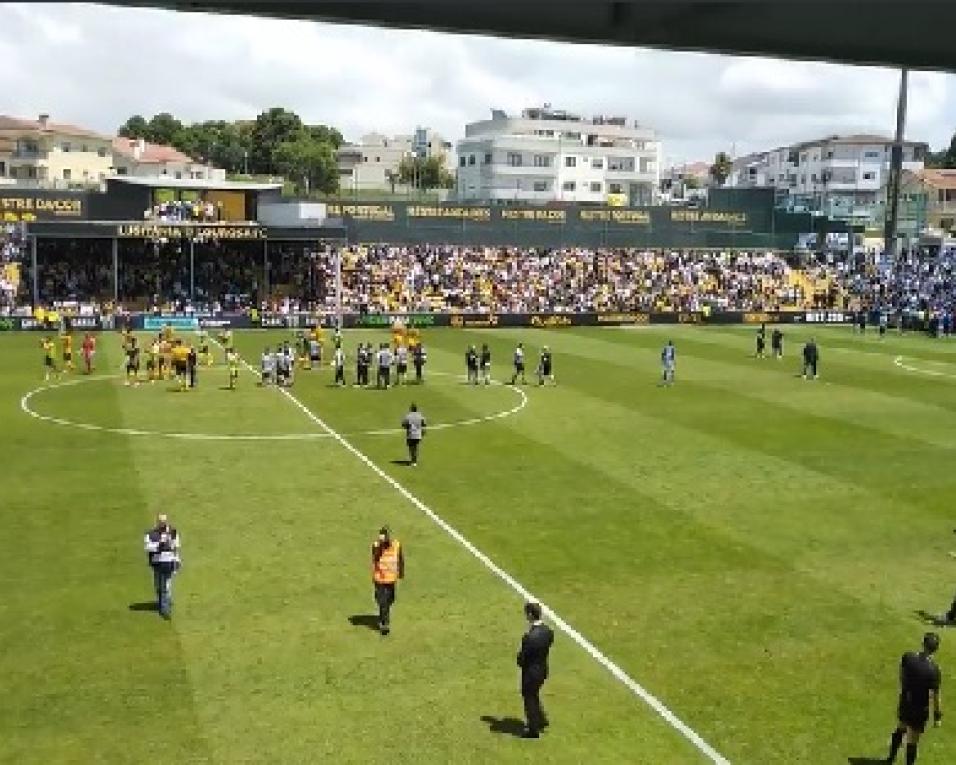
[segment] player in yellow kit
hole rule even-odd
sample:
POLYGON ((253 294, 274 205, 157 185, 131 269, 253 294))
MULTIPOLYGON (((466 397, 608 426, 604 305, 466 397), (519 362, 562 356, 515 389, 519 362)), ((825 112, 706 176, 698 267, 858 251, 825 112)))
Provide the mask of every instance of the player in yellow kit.
POLYGON ((146 368, 147 370, 147 376, 152 384, 160 377, 160 342, 158 337, 153 339, 148 351, 146 368))
POLYGON ((226 356, 229 374, 229 389, 233 390, 237 389, 239 376, 239 354, 233 349, 231 349, 226 352, 226 356))
POLYGON ((62 357, 65 371, 72 371, 74 367, 73 362, 73 338, 69 331, 64 331, 60 338, 62 347, 62 357))
POLYGON ((177 339, 174 344, 171 351, 172 362, 174 371, 179 384, 179 391, 185 391, 188 383, 188 365, 190 349, 181 339, 177 339))
POLYGON ((57 375, 57 370, 55 364, 55 346, 54 342, 49 336, 42 340, 40 345, 44 355, 44 359, 45 381, 49 381, 52 375, 57 375))

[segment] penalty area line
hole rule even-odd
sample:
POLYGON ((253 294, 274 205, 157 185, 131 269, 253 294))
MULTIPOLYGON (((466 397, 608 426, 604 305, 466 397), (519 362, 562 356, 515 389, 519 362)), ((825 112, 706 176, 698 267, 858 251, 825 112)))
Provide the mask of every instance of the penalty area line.
MULTIPOLYGON (((305 416, 394 489, 411 504, 455 540, 491 572, 527 601, 538 601, 552 623, 610 673, 615 678, 650 707, 673 728, 697 748, 699 752, 716 765, 730 765, 729 761, 718 752, 664 704, 636 681, 547 605, 533 596, 531 592, 472 543, 459 531, 442 518, 395 479, 389 475, 370 458, 313 412, 295 396, 283 387, 276 389, 305 416)), ((240 356, 241 364, 254 375, 258 374, 256 369, 240 356)))

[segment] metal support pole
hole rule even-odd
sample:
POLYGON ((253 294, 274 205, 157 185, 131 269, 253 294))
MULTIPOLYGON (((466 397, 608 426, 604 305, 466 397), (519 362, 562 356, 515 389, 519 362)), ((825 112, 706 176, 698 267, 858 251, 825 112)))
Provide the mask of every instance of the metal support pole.
POLYGON ((342 307, 342 260, 341 249, 337 247, 334 250, 336 274, 336 325, 339 330, 343 328, 342 307))
POLYGON ((32 276, 32 282, 33 302, 34 310, 39 304, 39 293, 38 270, 37 243, 37 236, 34 234, 31 238, 31 254, 32 276))
POLYGON ((195 240, 191 237, 189 241, 190 265, 190 302, 194 304, 195 302, 195 240))
POLYGON ((900 80, 896 120, 896 130, 892 149, 890 173, 887 188, 887 211, 884 229, 884 253, 894 260, 898 254, 897 229, 898 219, 899 196, 901 180, 905 125, 907 108, 908 69, 902 68, 900 74, 900 80))
POLYGON ((113 293, 114 310, 119 301, 119 294, 118 271, 119 266, 118 243, 118 239, 114 237, 111 241, 112 259, 113 293))
POLYGON ((270 296, 269 273, 268 244, 268 240, 263 240, 263 300, 268 301, 270 296))

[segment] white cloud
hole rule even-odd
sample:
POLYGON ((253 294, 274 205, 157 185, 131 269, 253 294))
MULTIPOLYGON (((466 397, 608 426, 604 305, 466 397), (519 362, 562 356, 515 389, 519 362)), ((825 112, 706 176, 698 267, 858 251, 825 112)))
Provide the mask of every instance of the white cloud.
MULTIPOLYGON (((890 134, 894 128, 897 73, 886 69, 571 44, 512 40, 250 18, 83 5, 8 5, 0 6, 0 59, 4 86, 0 111, 21 115, 48 112, 58 118, 112 133, 131 114, 170 111, 184 120, 251 118, 269 106, 286 106, 308 121, 336 125, 351 139, 369 131, 408 132, 417 125, 429 125, 453 140, 463 134, 465 122, 487 117, 490 107, 513 111, 546 101, 587 115, 605 112, 626 115, 658 130, 664 143, 664 154, 675 162, 710 158, 717 150, 735 148, 738 154, 825 134, 858 130, 890 134)), ((915 73, 912 77, 908 138, 927 140, 935 147, 947 144, 956 124, 956 98, 951 74, 915 73)))

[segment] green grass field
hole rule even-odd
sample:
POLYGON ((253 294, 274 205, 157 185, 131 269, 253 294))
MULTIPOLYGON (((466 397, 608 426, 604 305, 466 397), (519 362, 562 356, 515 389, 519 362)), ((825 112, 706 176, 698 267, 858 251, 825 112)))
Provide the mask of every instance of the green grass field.
MULTIPOLYGON (((331 370, 298 373, 292 396, 554 610, 732 763, 847 763, 849 757, 882 757, 894 722, 898 655, 917 646, 925 627, 917 610, 944 611, 953 593, 956 480, 956 345, 919 337, 858 337, 847 328, 815 329, 823 357, 819 382, 798 379, 796 358, 808 328, 787 328, 786 360, 754 360, 752 329, 654 327, 641 329, 426 331, 428 383, 385 391, 333 388, 331 370), (510 377, 510 352, 520 339, 533 359, 543 343, 554 349, 557 387, 469 387, 459 381, 467 344, 492 344, 496 378, 510 377), (406 456, 397 421, 414 399, 433 425, 416 470, 395 463, 406 456), (659 389, 659 348, 671 336, 678 347, 678 385, 659 389)), ((174 393, 164 384, 123 387, 119 336, 102 336, 97 377, 69 376, 66 385, 36 391, 21 410, 21 397, 43 384, 38 334, 0 335, 0 432, 4 433, 0 621, 0 762, 166 762, 706 763, 699 750, 566 635, 558 631, 544 697, 553 725, 539 742, 509 734, 521 712, 514 655, 524 625, 520 596, 402 494, 276 389, 260 389, 246 370, 237 392, 224 391, 224 369, 203 370, 198 391, 174 393), (157 512, 168 512, 183 536, 184 568, 175 582, 175 615, 169 624, 141 606, 153 596, 141 538, 157 512), (373 612, 368 545, 384 522, 405 545, 408 565, 387 639, 355 619, 373 612)), ((920 763, 956 763, 956 732, 947 725, 926 735, 920 763)), ((286 331, 239 333, 237 347, 255 367, 262 346, 291 336, 286 331)), ((946 683, 956 662, 956 640, 945 631, 939 657, 946 683)), ((350 332, 345 339, 350 355, 359 339, 379 340, 374 333, 350 332)))

